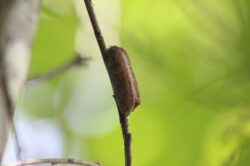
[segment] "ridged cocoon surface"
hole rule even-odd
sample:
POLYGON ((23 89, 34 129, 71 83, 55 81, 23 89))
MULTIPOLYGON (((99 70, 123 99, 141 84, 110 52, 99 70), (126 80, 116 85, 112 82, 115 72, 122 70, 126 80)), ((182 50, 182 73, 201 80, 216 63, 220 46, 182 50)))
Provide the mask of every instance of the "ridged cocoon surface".
POLYGON ((117 103, 119 107, 119 110, 123 115, 128 116, 140 103, 140 97, 137 82, 131 66, 129 58, 125 50, 121 48, 116 46, 111 46, 107 51, 107 53, 104 60, 110 77, 115 97, 117 103))

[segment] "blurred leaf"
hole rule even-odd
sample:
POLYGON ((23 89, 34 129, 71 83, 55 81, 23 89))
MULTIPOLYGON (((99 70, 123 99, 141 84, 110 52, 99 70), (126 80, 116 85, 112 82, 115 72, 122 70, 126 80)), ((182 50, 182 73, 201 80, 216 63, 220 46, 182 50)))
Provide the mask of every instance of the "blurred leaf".
POLYGON ((60 83, 56 92, 54 103, 56 110, 62 114, 65 120, 65 124, 74 132, 79 135, 85 136, 94 136, 101 135, 105 134, 109 132, 114 128, 116 123, 114 117, 116 114, 116 109, 114 101, 112 97, 112 93, 110 85, 107 74, 104 67, 96 64, 92 65, 91 63, 88 68, 73 74, 74 73, 69 73, 67 77, 60 83))
POLYGON ((230 113, 223 113, 214 120, 209 129, 210 129, 208 133, 205 141, 204 152, 204 156, 205 160, 201 164, 206 166, 245 166, 249 165, 250 161, 249 145, 250 143, 250 118, 248 110, 243 109, 239 107, 235 112, 235 110, 230 113))
POLYGON ((76 30, 78 23, 78 18, 76 14, 76 10, 74 5, 75 1, 67 0, 44 0, 42 4, 42 10, 37 33, 34 43, 33 48, 33 54, 31 64, 30 75, 35 76, 33 75, 44 73, 52 69, 65 62, 73 56, 75 52, 75 38, 76 30))
MULTIPOLYGON (((173 89, 178 93, 189 99, 212 108, 222 108, 235 106, 248 103, 249 99, 247 94, 250 93, 249 78, 249 58, 248 53, 249 47, 245 47, 239 50, 239 46, 243 46, 247 43, 248 35, 246 30, 249 25, 248 20, 244 19, 244 23, 239 17, 240 11, 242 10, 243 18, 248 18, 246 11, 242 9, 237 9, 236 5, 244 6, 249 3, 245 1, 238 2, 226 1, 217 2, 213 0, 207 1, 194 1, 190 0, 168 1, 163 1, 156 3, 149 1, 138 1, 123 1, 124 10, 122 24, 122 40, 125 46, 128 48, 131 55, 138 59, 137 64, 143 65, 143 73, 150 73, 157 72, 156 74, 152 74, 152 78, 159 76, 165 84, 164 89, 173 89)), ((143 80, 148 79, 147 74, 143 74, 146 76, 140 78, 143 80)), ((151 81, 138 81, 145 84, 151 81)), ((152 79, 151 83, 159 80, 152 79)))
MULTIPOLYGON (((76 14, 75 1, 63 0, 42 0, 42 8, 39 21, 39 24, 35 40, 33 44, 33 48, 31 65, 29 75, 33 76, 41 74, 45 74, 50 71, 63 64, 73 57, 75 53, 75 37, 76 31, 78 24, 78 18, 76 14)), ((43 83, 39 83, 26 88, 23 97, 21 107, 30 115, 41 118, 54 115, 55 111, 56 111, 53 107, 52 102, 55 90, 55 85, 53 88, 54 83, 59 81, 57 79, 53 79, 51 85, 47 82, 43 83)))
MULTIPOLYGON (((166 130, 166 128, 152 112, 151 110, 143 110, 139 115, 134 117, 130 119, 131 125, 130 123, 131 128, 133 143, 133 153, 134 165, 141 166, 147 165, 147 163, 154 161, 154 159, 161 155, 165 147, 165 142, 167 142, 166 136, 167 134, 162 132, 166 130)), ((117 122, 117 128, 112 132, 108 134, 98 137, 88 139, 88 151, 91 158, 96 161, 102 161, 103 165, 123 165, 124 161, 122 134, 117 122), (115 155, 117 157, 111 157, 115 155)))
POLYGON ((33 85, 29 87, 26 87, 22 94, 21 99, 18 105, 20 106, 22 110, 30 116, 34 117, 35 118, 43 118, 50 117, 54 115, 55 111, 52 106, 53 89, 50 84, 46 83, 42 83, 44 84, 39 84, 33 85))
MULTIPOLYGON (((222 1, 208 0, 210 1, 180 0, 176 1, 170 0, 157 2, 140 0, 134 1, 130 0, 122 1, 123 7, 122 24, 121 29, 122 45, 127 49, 130 54, 137 76, 142 97, 142 110, 150 108, 162 116, 158 121, 164 121, 165 125, 172 126, 170 131, 166 131, 172 136, 170 140, 172 146, 167 146, 162 155, 147 165, 156 165, 187 166, 200 166, 199 159, 202 155, 203 150, 202 147, 204 134, 211 121, 220 112, 229 111, 240 106, 249 107, 250 98, 248 94, 250 93, 249 74, 249 30, 249 16, 250 12, 247 9, 250 3, 245 0, 239 1, 222 1)), ((218 153, 224 153, 224 148, 220 146, 218 153)), ((155 146, 163 146, 163 142, 157 142, 155 146)), ((217 137, 216 132, 209 137, 217 137)), ((236 138, 237 141, 241 142, 241 138, 236 138)), ((223 157, 217 154, 218 158, 223 159, 223 157)), ((218 128, 223 126, 223 124, 218 124, 218 128)), ((230 149, 229 144, 224 147, 230 149)), ((211 163, 217 159, 211 159, 211 163)))

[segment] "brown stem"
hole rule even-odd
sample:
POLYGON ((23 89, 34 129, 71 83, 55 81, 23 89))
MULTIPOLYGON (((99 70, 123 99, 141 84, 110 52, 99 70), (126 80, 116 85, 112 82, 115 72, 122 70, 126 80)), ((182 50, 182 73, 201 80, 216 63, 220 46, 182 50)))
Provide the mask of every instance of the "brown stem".
MULTIPOLYGON (((106 65, 105 61, 106 57, 107 50, 105 42, 97 20, 95 14, 92 4, 91 0, 84 0, 85 4, 92 26, 100 51, 102 55, 103 61, 104 59, 104 64, 106 65)), ((127 117, 126 117, 120 113, 119 106, 117 102, 116 103, 116 104, 119 114, 120 122, 122 130, 124 142, 125 152, 125 166, 132 166, 132 154, 131 139, 131 135, 129 131, 129 123, 127 117)), ((114 100, 116 101, 116 99, 114 100)))
POLYGON ((96 17, 92 4, 91 0, 84 0, 85 4, 92 26, 97 42, 103 58, 103 60, 106 54, 107 49, 106 46, 102 33, 98 24, 98 22, 96 18, 96 17))
POLYGON ((71 60, 49 72, 45 74, 38 75, 31 78, 26 81, 26 85, 30 85, 37 82, 46 81, 51 79, 65 72, 66 71, 70 68, 74 66, 81 65, 86 65, 86 62, 91 58, 85 57, 80 56, 82 55, 78 55, 71 60))
POLYGON ((120 122, 121 126, 123 135, 124 143, 125 161, 125 165, 127 166, 131 166, 132 164, 132 138, 131 134, 129 130, 129 122, 127 117, 120 113, 120 112, 119 110, 119 114, 120 122))

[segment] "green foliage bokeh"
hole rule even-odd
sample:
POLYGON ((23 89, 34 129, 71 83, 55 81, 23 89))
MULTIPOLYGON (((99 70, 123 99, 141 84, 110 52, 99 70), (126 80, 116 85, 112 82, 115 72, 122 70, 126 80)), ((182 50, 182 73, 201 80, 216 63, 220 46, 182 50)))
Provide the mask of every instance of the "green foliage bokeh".
MULTIPOLYGON (((249 77, 250 65, 250 35, 249 31, 250 23, 250 2, 246 0, 231 1, 227 0, 218 1, 214 0, 163 0, 159 1, 139 0, 120 0, 120 28, 114 27, 119 34, 122 47, 129 53, 141 92, 142 104, 130 118, 131 131, 133 135, 133 160, 135 166, 167 165, 172 166, 246 166, 250 164, 250 142, 249 103, 250 81, 249 77)), ((77 140, 78 148, 77 155, 84 159, 98 161, 107 166, 123 165, 123 144, 116 111, 108 78, 105 83, 96 81, 88 88, 95 89, 94 85, 100 87, 97 92, 79 89, 79 77, 87 76, 81 80, 82 86, 89 85, 87 74, 90 70, 85 68, 81 71, 75 70, 55 79, 56 85, 53 81, 25 89, 23 97, 23 102, 20 104, 26 114, 36 119, 53 118, 60 124, 65 137, 65 155, 71 154, 71 146, 77 140), (89 116, 94 125, 85 126, 92 130, 101 130, 93 133, 77 132, 65 121, 70 117, 65 116, 64 110, 76 91, 80 91, 87 96, 97 99, 92 106, 87 107, 94 109, 83 115, 89 116), (58 95, 61 102, 56 103, 58 95), (99 109, 108 111, 103 113, 99 109), (99 94, 99 90, 104 94, 99 94)), ((82 12, 86 14, 83 3, 79 1, 58 0, 48 1, 43 2, 42 12, 33 51, 33 56, 31 64, 30 75, 34 75, 46 72, 66 61, 75 53, 75 37, 81 16, 77 15, 76 5, 82 5, 82 12)), ((93 63, 104 68, 102 63, 94 58, 93 63)), ((94 72, 92 76, 98 78, 104 73, 94 72)), ((113 6, 108 4, 102 10, 112 10, 113 6)), ((89 27, 89 20, 84 20, 84 26, 89 27)), ((95 0, 93 4, 99 4, 95 0)), ((72 106, 69 110, 75 110, 72 106)), ((102 15, 97 18, 103 19, 102 15)))

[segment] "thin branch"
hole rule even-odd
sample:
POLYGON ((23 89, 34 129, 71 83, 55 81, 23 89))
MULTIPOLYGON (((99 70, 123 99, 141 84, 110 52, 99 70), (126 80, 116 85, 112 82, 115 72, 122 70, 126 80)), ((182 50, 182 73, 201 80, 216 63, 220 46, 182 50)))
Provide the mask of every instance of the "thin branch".
POLYGON ((104 58, 106 55, 107 50, 106 46, 102 33, 98 24, 92 4, 91 0, 84 0, 87 11, 91 22, 94 33, 102 55, 103 59, 106 59, 104 58))
POLYGON ((0 83, 2 86, 3 96, 5 104, 7 117, 12 131, 15 143, 16 152, 16 156, 18 160, 21 160, 21 146, 18 137, 17 131, 14 120, 13 121, 14 109, 13 102, 12 102, 8 87, 7 83, 7 79, 6 72, 3 62, 4 64, 4 62, 1 57, 0 64, 0 83))
POLYGON ((22 158, 22 148, 21 144, 19 140, 20 140, 18 134, 15 124, 14 120, 12 123, 13 124, 12 128, 13 132, 13 135, 15 142, 14 141, 15 145, 16 151, 15 149, 17 158, 19 160, 23 159, 22 158))
POLYGON ((83 57, 79 54, 76 56, 71 60, 60 66, 49 72, 48 73, 36 76, 35 76, 31 78, 26 81, 26 85, 30 85, 34 83, 45 81, 49 80, 63 73, 72 67, 76 66, 85 65, 87 64, 85 63, 91 59, 88 57, 83 57))
MULTIPOLYGON (((123 135, 125 152, 125 166, 132 166, 132 144, 131 137, 132 137, 129 131, 129 122, 126 116, 122 115, 120 112, 119 106, 116 100, 117 99, 115 99, 117 108, 119 113, 119 117, 123 135)), ((105 42, 99 26, 95 14, 92 4, 91 0, 84 0, 85 4, 92 26, 97 42, 99 46, 100 51, 102 55, 103 61, 104 59, 104 64, 106 65, 105 61, 106 57, 107 50, 105 42)), ((113 97, 115 98, 115 96, 113 97)))
POLYGON ((129 123, 128 118, 119 112, 120 123, 122 130, 124 142, 124 146, 125 150, 124 148, 125 156, 125 165, 127 166, 131 166, 132 164, 132 138, 131 134, 129 130, 129 123))
POLYGON ((103 166, 99 163, 95 163, 87 161, 78 160, 72 159, 32 159, 34 160, 19 161, 15 163, 3 165, 4 166, 17 166, 32 165, 39 164, 37 165, 42 164, 49 164, 53 165, 62 164, 81 165, 82 166, 103 166))
POLYGON ((125 166, 132 166, 132 138, 131 134, 129 130, 129 121, 127 117, 122 114, 119 108, 119 106, 115 95, 112 96, 114 97, 118 110, 119 114, 119 118, 122 131, 124 141, 124 145, 125 161, 125 166))

